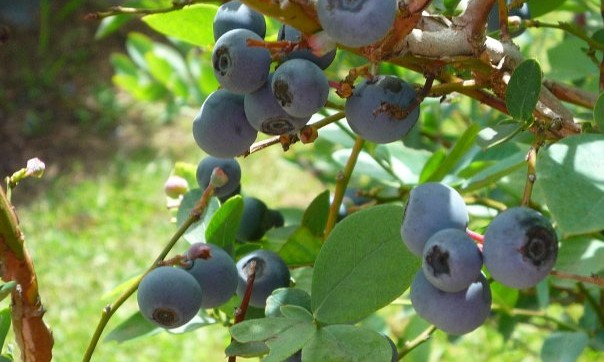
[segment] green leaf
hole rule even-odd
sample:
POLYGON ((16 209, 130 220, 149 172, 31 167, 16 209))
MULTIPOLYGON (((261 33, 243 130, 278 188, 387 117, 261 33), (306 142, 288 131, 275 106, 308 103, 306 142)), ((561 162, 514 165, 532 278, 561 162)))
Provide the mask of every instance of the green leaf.
POLYGON ((272 318, 265 318, 249 320, 245 320, 230 327, 230 333, 232 337, 240 342, 244 343, 258 341, 265 341, 270 338, 272 338, 283 331, 290 328, 295 325, 300 323, 301 321, 282 317, 274 317, 272 318))
POLYGON ((378 148, 384 147, 389 153, 389 159, 388 164, 394 173, 403 183, 410 184, 415 184, 419 183, 421 173, 422 173, 426 163, 431 156, 431 152, 407 147, 399 143, 391 143, 384 145, 379 145, 378 148))
POLYGON ((322 246, 322 239, 319 237, 312 234, 312 233, 307 227, 301 226, 296 229, 289 237, 278 253, 289 266, 301 266, 314 264, 314 262, 322 246))
POLYGON ((550 211, 564 237, 598 231, 604 229, 604 159, 600 156, 604 154, 604 136, 595 134, 587 134, 567 137, 562 140, 539 152, 537 160, 537 180, 535 186, 541 190, 550 211))
POLYGON ((193 185, 197 185, 196 173, 197 165, 191 163, 183 162, 176 162, 174 166, 174 174, 181 177, 185 178, 190 186, 193 185))
POLYGON ((180 10, 164 13, 147 15, 141 19, 154 30, 167 36, 173 37, 198 46, 206 46, 214 42, 212 26, 206 24, 212 24, 214 18, 217 10, 217 6, 208 4, 195 4, 197 5, 188 6, 180 10))
POLYGON ((427 178, 427 181, 431 181, 435 182, 443 180, 449 173, 451 173, 463 157, 469 152, 473 145, 480 130, 480 126, 475 123, 466 129, 466 130, 456 143, 444 160, 440 163, 438 168, 427 178))
POLYGON ((263 362, 281 362, 298 351, 312 338, 316 331, 316 326, 309 321, 303 322, 299 323, 286 330, 272 338, 266 341, 266 343, 270 350, 269 354, 263 359, 263 362))
POLYGON ((234 339, 233 339, 225 351, 226 356, 240 356, 245 358, 258 357, 266 354, 270 351, 267 346, 264 342, 254 342, 242 343, 234 339))
POLYGON ((11 313, 10 308, 5 308, 0 311, 0 350, 2 350, 8 333, 10 329, 11 323, 11 313))
POLYGON ((139 72, 139 68, 135 65, 129 57, 123 54, 117 53, 113 53, 110 57, 110 61, 115 70, 116 73, 120 73, 127 74, 134 77, 137 77, 139 72))
POLYGON ((6 283, 5 283, 0 286, 0 301, 7 297, 10 294, 17 284, 15 281, 10 281, 6 283))
POLYGON ((478 135, 477 143, 481 148, 486 149, 493 147, 511 139, 523 130, 524 125, 517 122, 504 122, 506 123, 501 123, 492 127, 488 127, 480 131, 478 135))
POLYGON ((392 357, 392 350, 390 345, 385 337, 374 331, 359 327, 347 325, 332 325, 319 329, 304 347, 302 351, 303 361, 355 362, 391 361, 392 357))
POLYGON ((578 236, 562 240, 560 244, 560 248, 558 252, 555 269, 569 273, 580 275, 594 275, 604 270, 604 241, 588 236, 578 236))
POLYGON ((323 245, 315 263, 311 296, 314 315, 320 321, 326 323, 348 323, 358 321, 388 304, 404 292, 409 286, 412 278, 419 265, 419 259, 410 253, 401 240, 400 229, 404 209, 398 205, 389 204, 376 206, 355 212, 338 223, 323 245))
MULTIPOLYGON (((183 235, 184 239, 191 243, 202 242, 206 242, 205 237, 205 232, 211 219, 213 214, 219 209, 219 201, 213 196, 209 201, 207 208, 200 219, 192 224, 183 235)), ((190 213, 193 208, 200 199, 203 192, 199 188, 195 188, 186 193, 183 198, 176 217, 178 226, 182 225, 189 216, 190 213)))
POLYGON ((508 287, 498 282, 494 281, 490 285, 492 296, 493 301, 501 307, 506 311, 511 311, 516 305, 519 295, 519 291, 516 289, 508 287))
POLYGON ((531 13, 531 17, 535 18, 541 16, 558 8, 567 0, 550 0, 546 1, 540 0, 529 0, 528 2, 530 9, 531 13))
POLYGON ((137 311, 111 331, 104 339, 106 342, 115 341, 119 343, 145 336, 153 335, 161 332, 163 329, 153 324, 144 318, 141 313, 137 311))
POLYGON ((135 64, 141 69, 146 70, 147 68, 147 64, 145 60, 145 54, 153 50, 153 41, 144 34, 135 32, 131 32, 128 36, 126 43, 126 49, 129 55, 135 64))
POLYGON ((280 308, 283 306, 293 305, 303 308, 310 312, 311 308, 311 299, 309 294, 304 290, 297 288, 278 288, 267 298, 265 310, 265 315, 268 317, 282 317, 283 314, 280 308))
POLYGON ((319 236, 323 234, 326 224, 327 217, 329 213, 329 191, 326 190, 314 198, 313 200, 305 211, 302 220, 302 225, 307 227, 310 232, 314 235, 319 236))
POLYGON ((205 231, 205 236, 206 242, 219 246, 231 255, 234 253, 233 244, 235 240, 238 229, 238 226, 243 213, 243 200, 241 196, 237 195, 228 199, 213 215, 205 231))
POLYGON ((504 177, 521 168, 526 166, 525 157, 527 152, 521 151, 505 158, 475 174, 467 180, 463 182, 461 187, 463 191, 472 191, 495 184, 504 177))
POLYGON ((434 174, 444 161, 446 159, 447 153, 445 149, 441 148, 435 151, 425 164, 420 174, 419 183, 423 183, 427 182, 430 176, 434 174))
POLYGON ((301 320, 309 322, 312 322, 313 318, 311 313, 305 308, 301 306, 293 305, 282 305, 280 308, 282 315, 287 318, 301 320))
POLYGON ((583 332, 553 332, 544 342, 541 351, 541 358, 543 362, 575 362, 588 343, 589 337, 583 332))
POLYGON ((115 32, 120 29, 123 25, 127 23, 131 20, 136 18, 136 15, 124 14, 112 16, 103 19, 99 25, 95 34, 95 39, 99 40, 104 38, 115 32))
POLYGON ((506 90, 506 106, 511 116, 515 119, 523 123, 528 121, 532 118, 532 114, 537 104, 541 88, 542 74, 541 68, 538 62, 532 59, 527 59, 518 65, 512 74, 506 90))
MULTIPOLYGON (((366 152, 362 151, 359 155, 352 175, 361 175, 370 177, 383 183, 393 182, 397 181, 392 175, 385 170, 366 152)), ((333 159, 342 167, 346 165, 351 153, 351 149, 341 149, 336 151, 332 155, 333 159)))
POLYGON ((599 96, 596 102, 593 113, 594 121, 597 125, 599 127, 600 131, 604 133, 604 92, 599 95, 599 96))
POLYGON ((583 40, 575 37, 569 37, 555 46, 547 49, 547 54, 550 65, 550 70, 547 75, 549 79, 555 79, 558 81, 572 81, 586 78, 598 73, 598 67, 586 55, 582 49, 587 45, 583 40))

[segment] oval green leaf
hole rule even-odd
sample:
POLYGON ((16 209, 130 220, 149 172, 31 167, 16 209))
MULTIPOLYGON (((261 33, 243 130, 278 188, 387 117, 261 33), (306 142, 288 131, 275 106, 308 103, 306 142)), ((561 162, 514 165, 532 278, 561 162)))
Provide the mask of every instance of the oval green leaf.
POLYGON ((404 292, 409 286, 413 276, 419 265, 419 259, 410 253, 401 240, 400 229, 403 213, 402 206, 389 204, 372 207, 356 212, 344 219, 336 226, 323 245, 315 263, 312 285, 311 302, 314 315, 321 322, 334 324, 356 322, 388 304, 404 292))
POLYGON ((604 154, 604 136, 596 134, 585 134, 565 138, 539 153, 537 161, 537 177, 536 186, 542 193, 549 209, 564 237, 595 232, 604 229, 604 159, 600 155, 604 154))
POLYGON ((374 331, 360 327, 348 325, 333 325, 319 329, 303 348, 302 353, 304 361, 354 362, 381 361, 392 361, 392 349, 389 343, 385 337, 374 331))
POLYGON ((518 121, 525 122, 531 119, 533 111, 537 103, 541 89, 542 75, 541 67, 537 61, 532 59, 527 59, 518 65, 512 74, 506 90, 506 106, 511 116, 518 121))
POLYGON ((243 211, 243 200, 241 196, 235 196, 228 199, 213 215, 205 231, 205 236, 206 242, 219 246, 233 256, 234 250, 233 245, 243 211))
POLYGON ((164 13, 147 15, 141 19, 154 30, 165 35, 179 39, 198 46, 206 46, 214 42, 212 26, 207 26, 212 23, 217 10, 217 6, 208 4, 195 4, 197 5, 188 6, 180 10, 164 13))

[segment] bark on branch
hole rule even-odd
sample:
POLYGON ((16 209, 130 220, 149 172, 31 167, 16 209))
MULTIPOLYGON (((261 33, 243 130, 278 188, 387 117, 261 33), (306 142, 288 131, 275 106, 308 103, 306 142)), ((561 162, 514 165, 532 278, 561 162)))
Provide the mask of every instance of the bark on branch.
POLYGON ((43 321, 44 310, 38 292, 38 285, 33 263, 27 250, 24 245, 24 237, 18 225, 18 219, 3 189, 0 186, 0 259, 1 277, 5 282, 14 281, 18 284, 11 294, 11 311, 13 327, 15 338, 21 352, 21 360, 27 362, 46 362, 52 359, 53 338, 50 330, 43 321))

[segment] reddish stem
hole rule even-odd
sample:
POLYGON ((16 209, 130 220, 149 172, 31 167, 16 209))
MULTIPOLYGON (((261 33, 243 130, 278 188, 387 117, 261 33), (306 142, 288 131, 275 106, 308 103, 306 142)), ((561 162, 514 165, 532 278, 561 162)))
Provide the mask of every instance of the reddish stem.
MULTIPOLYGON (((247 280, 247 284, 244 296, 243 297, 240 306, 236 309, 234 317, 234 324, 239 323, 244 320, 249 304, 253 288, 256 272, 256 261, 252 259, 250 262, 248 271, 247 280)), ((236 362, 237 355, 232 355, 234 356, 229 356, 228 362, 236 362)))
POLYGON ((482 245, 484 242, 484 236, 481 234, 476 232, 469 229, 466 229, 466 234, 480 245, 482 245))

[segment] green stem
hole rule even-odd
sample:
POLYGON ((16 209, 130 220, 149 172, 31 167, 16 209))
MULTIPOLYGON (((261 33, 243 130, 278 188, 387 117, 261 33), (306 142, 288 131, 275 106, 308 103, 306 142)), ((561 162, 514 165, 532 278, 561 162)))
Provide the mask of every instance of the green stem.
POLYGON ((436 331, 436 327, 433 325, 431 325, 413 340, 406 343, 404 347, 398 352, 398 360, 402 360, 405 356, 424 343, 430 339, 432 334, 436 331))
POLYGON ((210 198, 214 193, 214 187, 211 183, 204 191, 200 199, 191 211, 187 219, 180 226, 170 240, 157 257, 152 264, 142 275, 138 277, 130 287, 120 295, 114 303, 105 307, 102 313, 101 318, 89 343, 83 358, 83 362, 89 362, 95 349, 106 326, 111 317, 121 306, 137 289, 143 277, 159 265, 165 258, 177 242, 191 225, 195 222, 199 220, 201 216, 207 207, 210 198))
POLYGON ((324 233, 325 240, 333 229, 337 220, 338 212, 344 196, 345 191, 357 161, 359 155, 363 148, 364 142, 362 138, 357 136, 349 157, 343 171, 337 177, 333 201, 330 206, 329 213, 324 233))
POLYGON ((567 32, 579 38, 584 41, 593 49, 601 51, 604 51, 604 44, 594 39, 588 35, 585 31, 578 27, 572 24, 563 22, 559 22, 558 24, 548 23, 535 20, 525 20, 521 23, 527 27, 531 27, 540 28, 538 27, 559 29, 567 32))
POLYGON ((119 15, 129 14, 130 15, 145 15, 165 13, 174 11, 182 9, 186 6, 195 4, 200 3, 206 3, 211 1, 205 0, 185 0, 181 1, 175 0, 170 7, 162 8, 133 8, 129 7, 117 6, 112 7, 107 11, 103 11, 94 13, 90 13, 86 15, 86 19, 95 20, 101 19, 112 16, 119 15))

